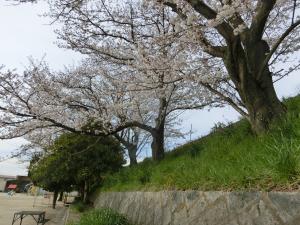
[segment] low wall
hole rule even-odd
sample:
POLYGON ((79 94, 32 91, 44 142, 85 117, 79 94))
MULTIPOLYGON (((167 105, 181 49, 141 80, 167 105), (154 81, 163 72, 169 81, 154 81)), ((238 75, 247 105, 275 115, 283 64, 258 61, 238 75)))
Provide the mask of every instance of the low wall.
POLYGON ((167 191, 165 192, 127 192, 117 193, 111 192, 98 194, 94 199, 94 204, 96 208, 105 207, 109 207, 127 215, 128 218, 137 225, 300 225, 300 193, 287 193, 275 192, 267 193, 261 192, 245 193, 223 192, 178 191, 167 191))

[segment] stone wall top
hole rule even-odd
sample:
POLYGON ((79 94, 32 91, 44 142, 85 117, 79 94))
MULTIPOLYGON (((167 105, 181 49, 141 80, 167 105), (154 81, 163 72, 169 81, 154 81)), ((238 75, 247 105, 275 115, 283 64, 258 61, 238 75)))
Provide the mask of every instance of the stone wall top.
POLYGON ((127 215, 129 219, 137 225, 233 225, 300 225, 300 192, 213 192, 191 191, 162 191, 160 192, 103 192, 94 197, 94 203, 95 207, 109 207, 127 215))

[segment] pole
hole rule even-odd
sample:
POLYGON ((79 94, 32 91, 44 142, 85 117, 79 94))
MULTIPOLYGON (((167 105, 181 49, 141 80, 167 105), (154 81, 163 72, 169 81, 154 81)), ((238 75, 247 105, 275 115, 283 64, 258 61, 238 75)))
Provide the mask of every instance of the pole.
POLYGON ((191 142, 192 134, 192 125, 191 123, 190 134, 190 140, 191 142))

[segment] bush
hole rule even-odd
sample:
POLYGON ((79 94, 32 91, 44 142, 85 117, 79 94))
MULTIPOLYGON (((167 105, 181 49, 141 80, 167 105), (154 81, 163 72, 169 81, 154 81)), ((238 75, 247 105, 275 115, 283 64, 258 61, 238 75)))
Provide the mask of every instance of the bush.
POLYGON ((89 209, 89 206, 81 201, 79 200, 78 202, 78 200, 72 204, 71 207, 73 209, 76 211, 81 213, 89 209))
POLYGON ((189 153, 191 158, 193 158, 193 159, 197 157, 199 154, 204 148, 204 147, 200 145, 192 144, 190 148, 188 150, 189 153))
POLYGON ((111 209, 107 208, 104 208, 100 209, 95 209, 88 212, 82 215, 79 222, 73 225, 132 225, 124 216, 118 213, 111 209))
POLYGON ((141 168, 141 172, 140 170, 141 174, 139 175, 139 179, 138 177, 140 183, 144 185, 147 183, 149 183, 151 178, 151 172, 150 168, 149 168, 146 166, 142 167, 141 168))

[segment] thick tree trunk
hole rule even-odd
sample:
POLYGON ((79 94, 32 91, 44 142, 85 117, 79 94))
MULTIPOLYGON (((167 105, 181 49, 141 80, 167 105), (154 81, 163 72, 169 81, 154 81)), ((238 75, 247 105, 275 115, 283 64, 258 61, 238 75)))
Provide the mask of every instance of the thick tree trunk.
POLYGON ((254 42, 248 41, 246 45, 242 45, 238 37, 237 40, 228 48, 227 57, 224 61, 230 76, 235 85, 236 89, 239 94, 242 101, 249 114, 249 119, 253 131, 258 135, 266 132, 275 121, 279 119, 284 115, 286 110, 284 105, 280 101, 277 96, 274 87, 272 79, 272 75, 268 67, 262 69, 262 65, 269 50, 267 43, 263 40, 254 42))
POLYGON ((152 158, 154 161, 158 161, 163 159, 165 154, 164 149, 164 126, 162 126, 155 130, 157 131, 152 134, 152 142, 151 146, 152 152, 152 158))
POLYGON ((130 166, 138 165, 137 164, 137 146, 135 145, 133 146, 128 148, 128 153, 130 162, 130 166))
POLYGON ((52 208, 55 209, 56 207, 56 203, 59 192, 60 191, 54 191, 52 204, 52 208))
POLYGON ((281 118, 285 113, 285 106, 281 103, 276 94, 273 86, 272 79, 270 75, 263 75, 262 80, 258 82, 254 80, 248 82, 253 84, 248 86, 252 88, 243 88, 242 92, 245 103, 246 108, 247 108, 252 129, 257 135, 264 133, 269 130, 270 126, 275 122, 281 118))
MULTIPOLYGON (((152 159, 155 161, 159 161, 163 159, 165 155, 164 148, 165 127, 166 119, 166 112, 168 104, 168 102, 166 98, 162 96, 159 100, 159 109, 157 118, 155 120, 156 125, 155 126, 151 133, 152 137, 152 141, 151 145, 152 151, 152 159)), ((164 73, 162 73, 160 77, 162 86, 161 85, 161 89, 163 87, 164 73)))

